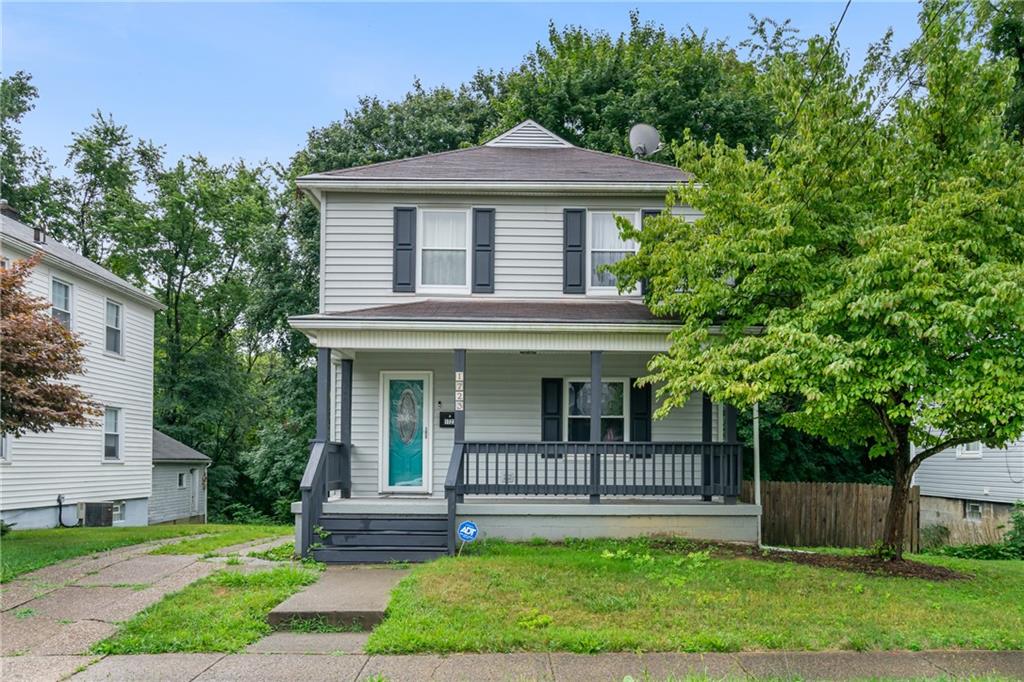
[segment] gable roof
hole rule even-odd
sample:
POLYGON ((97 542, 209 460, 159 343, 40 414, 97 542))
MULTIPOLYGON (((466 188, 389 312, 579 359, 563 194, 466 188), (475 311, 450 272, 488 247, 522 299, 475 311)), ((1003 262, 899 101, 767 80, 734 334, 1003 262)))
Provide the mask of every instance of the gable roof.
POLYGON ((201 462, 208 463, 213 462, 209 457, 153 428, 152 435, 152 461, 157 462, 201 462))
POLYGON ((48 236, 45 242, 41 243, 35 241, 33 228, 3 213, 0 217, 0 239, 14 242, 30 252, 42 252, 44 260, 64 267, 76 274, 104 285, 121 293, 151 308, 158 310, 166 307, 153 297, 85 257, 48 236))
POLYGON ((576 147, 532 121, 527 120, 480 146, 307 175, 297 179, 300 187, 342 187, 356 189, 376 183, 392 183, 412 186, 418 183, 428 184, 473 185, 492 183, 510 188, 526 185, 612 185, 644 191, 663 191, 673 185, 690 181, 693 176, 673 166, 576 147))

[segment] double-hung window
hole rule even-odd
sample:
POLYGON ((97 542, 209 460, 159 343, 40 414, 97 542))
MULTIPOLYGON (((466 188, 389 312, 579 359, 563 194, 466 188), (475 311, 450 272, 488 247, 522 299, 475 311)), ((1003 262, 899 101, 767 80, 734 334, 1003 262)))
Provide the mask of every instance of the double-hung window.
POLYGON ((104 461, 119 461, 121 457, 122 415, 120 408, 106 407, 104 414, 104 446, 103 455, 104 461))
POLYGON ((978 440, 973 442, 957 446, 956 457, 959 459, 980 459, 982 456, 982 444, 978 440))
POLYGON ((105 346, 106 351, 114 354, 121 355, 123 350, 123 305, 107 299, 106 303, 105 346))
POLYGON ((51 313, 53 318, 69 329, 71 328, 72 318, 72 285, 53 277, 51 287, 51 313))
MULTIPOLYGON (((624 442, 628 437, 626 420, 628 395, 626 388, 627 381, 614 379, 602 381, 600 439, 604 442, 624 442)), ((591 408, 592 394, 590 381, 582 380, 570 380, 566 382, 567 420, 567 433, 569 442, 585 442, 590 440, 591 408)))
POLYGON ((635 226, 637 217, 634 212, 591 211, 590 215, 589 256, 589 291, 605 291, 612 293, 616 291, 617 281, 615 276, 604 267, 614 264, 637 251, 637 242, 622 239, 615 215, 628 219, 635 226))
POLYGON ((5 463, 9 462, 10 452, 10 437, 8 434, 0 433, 0 463, 5 463))
POLYGON ((447 210, 435 209, 425 209, 420 211, 419 248, 419 289, 459 292, 469 291, 469 211, 456 209, 447 210))
POLYGON ((186 478, 185 480, 186 474, 184 473, 177 473, 177 489, 184 489, 186 486, 186 478))

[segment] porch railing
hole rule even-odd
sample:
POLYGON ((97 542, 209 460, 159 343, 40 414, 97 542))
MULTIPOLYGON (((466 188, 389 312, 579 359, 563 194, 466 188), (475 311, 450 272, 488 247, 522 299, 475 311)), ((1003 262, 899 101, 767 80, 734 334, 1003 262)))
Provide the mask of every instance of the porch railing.
POLYGON ((455 515, 456 505, 465 494, 523 496, 588 496, 595 503, 603 496, 700 496, 705 499, 721 495, 727 503, 735 502, 739 495, 742 478, 742 443, 674 442, 465 442, 455 444, 445 484, 449 521, 449 549, 454 550, 455 515))
POLYGON ((351 493, 351 460, 349 447, 343 443, 335 442, 313 441, 311 445, 310 455, 300 484, 301 500, 300 545, 299 551, 302 557, 308 556, 311 547, 319 541, 315 531, 323 511, 323 505, 332 490, 339 490, 342 497, 349 497, 351 493))

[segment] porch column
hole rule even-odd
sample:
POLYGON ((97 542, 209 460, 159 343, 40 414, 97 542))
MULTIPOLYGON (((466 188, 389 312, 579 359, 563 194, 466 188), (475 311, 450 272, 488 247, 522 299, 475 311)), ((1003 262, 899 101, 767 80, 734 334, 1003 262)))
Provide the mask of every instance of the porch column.
MULTIPOLYGON (((455 390, 454 413, 454 442, 459 443, 465 441, 465 403, 466 353, 465 349, 454 349, 454 386, 455 390)), ((450 507, 449 514, 452 521, 450 533, 454 533, 454 521, 455 517, 454 504, 464 501, 464 495, 460 494, 448 502, 450 507)), ((450 547, 454 548, 454 540, 450 539, 450 547)))
MULTIPOLYGON (((711 398, 706 393, 702 393, 702 434, 701 441, 706 444, 713 442, 713 404, 711 398)), ((705 447, 702 453, 702 484, 709 487, 712 483, 712 458, 709 450, 705 447)), ((702 501, 711 501, 712 495, 702 495, 702 501)))
POLYGON ((330 399, 331 359, 331 349, 320 347, 317 351, 316 416, 316 430, 315 441, 322 442, 327 442, 330 438, 331 403, 330 399))
MULTIPOLYGON (((733 445, 738 441, 737 428, 737 410, 735 406, 726 404, 724 408, 725 432, 725 441, 733 445)), ((727 485, 734 480, 738 483, 742 478, 742 455, 737 459, 730 456, 728 461, 724 462, 723 473, 724 479, 722 484, 727 485)), ((726 495, 723 500, 727 504, 736 504, 738 500, 737 495, 726 495)))
POLYGON ((454 355, 455 391, 454 414, 455 421, 454 428, 454 439, 456 443, 465 441, 465 413, 464 409, 465 393, 464 389, 465 385, 466 357, 466 353, 465 349, 455 349, 454 355))
MULTIPOLYGON (((598 444, 601 440, 601 420, 603 388, 602 383, 602 351, 591 351, 591 404, 590 427, 590 441, 598 444)), ((590 477, 593 490, 600 482, 600 455, 596 450, 590 454, 590 477)), ((595 492, 590 495, 590 502, 595 504, 600 502, 600 495, 595 492)))
POLYGON ((341 493, 343 498, 351 498, 351 470, 352 428, 352 394, 353 372, 353 359, 346 358, 341 361, 340 369, 341 373, 341 408, 339 432, 339 440, 345 450, 345 454, 340 475, 342 484, 341 493))

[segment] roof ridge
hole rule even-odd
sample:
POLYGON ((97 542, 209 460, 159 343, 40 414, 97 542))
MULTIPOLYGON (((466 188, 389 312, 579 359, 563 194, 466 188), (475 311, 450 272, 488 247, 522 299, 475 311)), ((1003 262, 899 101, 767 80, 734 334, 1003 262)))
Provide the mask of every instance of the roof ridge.
POLYGON ((604 151, 591 149, 586 147, 576 147, 579 149, 589 152, 618 159, 622 159, 633 162, 650 165, 660 168, 671 168, 679 171, 683 173, 693 175, 673 164, 665 164, 657 162, 604 151))

